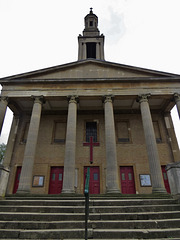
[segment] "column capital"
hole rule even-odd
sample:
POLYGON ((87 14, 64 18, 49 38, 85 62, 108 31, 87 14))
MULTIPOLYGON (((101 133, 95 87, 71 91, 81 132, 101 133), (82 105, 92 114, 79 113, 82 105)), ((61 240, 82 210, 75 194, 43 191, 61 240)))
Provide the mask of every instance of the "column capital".
POLYGON ((176 93, 173 95, 173 99, 176 103, 180 101, 180 94, 176 93))
POLYGON ((3 101, 7 103, 9 102, 9 98, 5 96, 0 96, 0 101, 3 101))
POLYGON ((31 97, 34 101, 34 103, 38 103, 43 104, 45 103, 45 99, 43 95, 37 96, 32 95, 31 97))
POLYGON ((71 103, 76 103, 76 105, 79 101, 79 97, 75 95, 69 95, 71 96, 67 96, 68 102, 71 103))
POLYGON ((138 95, 138 96, 136 100, 136 101, 140 103, 143 102, 148 102, 148 98, 152 95, 150 93, 146 94, 138 95))
POLYGON ((114 99, 114 95, 106 95, 104 96, 103 97, 103 103, 111 102, 112 103, 114 99))

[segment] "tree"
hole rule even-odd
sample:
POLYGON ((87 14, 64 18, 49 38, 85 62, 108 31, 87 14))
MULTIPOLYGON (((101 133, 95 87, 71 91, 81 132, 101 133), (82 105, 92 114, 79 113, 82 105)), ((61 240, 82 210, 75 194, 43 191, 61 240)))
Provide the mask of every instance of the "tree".
POLYGON ((4 163, 3 162, 6 149, 6 145, 3 143, 1 143, 0 146, 0 164, 4 163))

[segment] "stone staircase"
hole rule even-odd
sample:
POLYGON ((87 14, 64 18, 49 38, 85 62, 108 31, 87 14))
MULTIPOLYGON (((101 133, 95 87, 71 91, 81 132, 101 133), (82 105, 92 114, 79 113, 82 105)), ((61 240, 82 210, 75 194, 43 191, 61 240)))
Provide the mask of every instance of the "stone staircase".
MULTIPOLYGON (((88 239, 180 239, 180 205, 176 199, 160 197, 155 199, 152 195, 148 198, 144 196, 121 196, 117 197, 97 196, 90 197, 90 209, 88 239)), ((71 197, 48 196, 44 197, 7 197, 6 200, 0 200, 0 239, 84 239, 84 197, 71 197)))

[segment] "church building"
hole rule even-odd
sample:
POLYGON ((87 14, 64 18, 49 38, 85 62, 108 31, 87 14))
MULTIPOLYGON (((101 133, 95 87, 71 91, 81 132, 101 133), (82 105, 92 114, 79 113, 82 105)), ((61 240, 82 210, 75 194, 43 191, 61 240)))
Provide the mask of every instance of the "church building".
POLYGON ((6 108, 9 107, 14 114, 5 157, 3 164, 6 171, 4 178, 6 194, 83 194, 87 167, 90 167, 90 194, 111 194, 115 193, 132 194, 170 193, 170 189, 166 169, 167 164, 180 162, 180 153, 170 113, 171 109, 176 105, 180 116, 180 75, 145 69, 106 61, 104 51, 104 35, 98 30, 98 18, 90 8, 90 13, 85 16, 85 27, 82 34, 78 36, 78 60, 74 62, 4 78, 0 79, 2 90, 0 98, 0 130, 2 129, 6 108))

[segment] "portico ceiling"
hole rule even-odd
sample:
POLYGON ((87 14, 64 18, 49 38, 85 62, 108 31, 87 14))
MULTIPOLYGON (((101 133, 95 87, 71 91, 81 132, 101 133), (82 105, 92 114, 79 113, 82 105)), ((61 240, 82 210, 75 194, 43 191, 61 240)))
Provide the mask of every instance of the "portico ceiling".
MULTIPOLYGON (((136 101, 137 97, 135 96, 126 96, 122 97, 115 96, 113 99, 113 104, 114 110, 120 110, 124 111, 125 110, 129 111, 134 110, 139 110, 139 103, 136 101)), ((103 102, 103 98, 98 96, 99 97, 79 97, 78 100, 78 110, 103 110, 104 105, 103 102)), ((169 111, 174 105, 174 104, 171 100, 170 96, 151 96, 149 99, 150 110, 154 110, 169 111)), ((43 110, 44 112, 68 110, 68 99, 64 97, 65 98, 47 98, 44 104, 43 105, 43 110)), ((33 103, 33 99, 31 98, 16 98, 14 99, 10 99, 9 106, 13 112, 30 112, 32 111, 33 103)))

